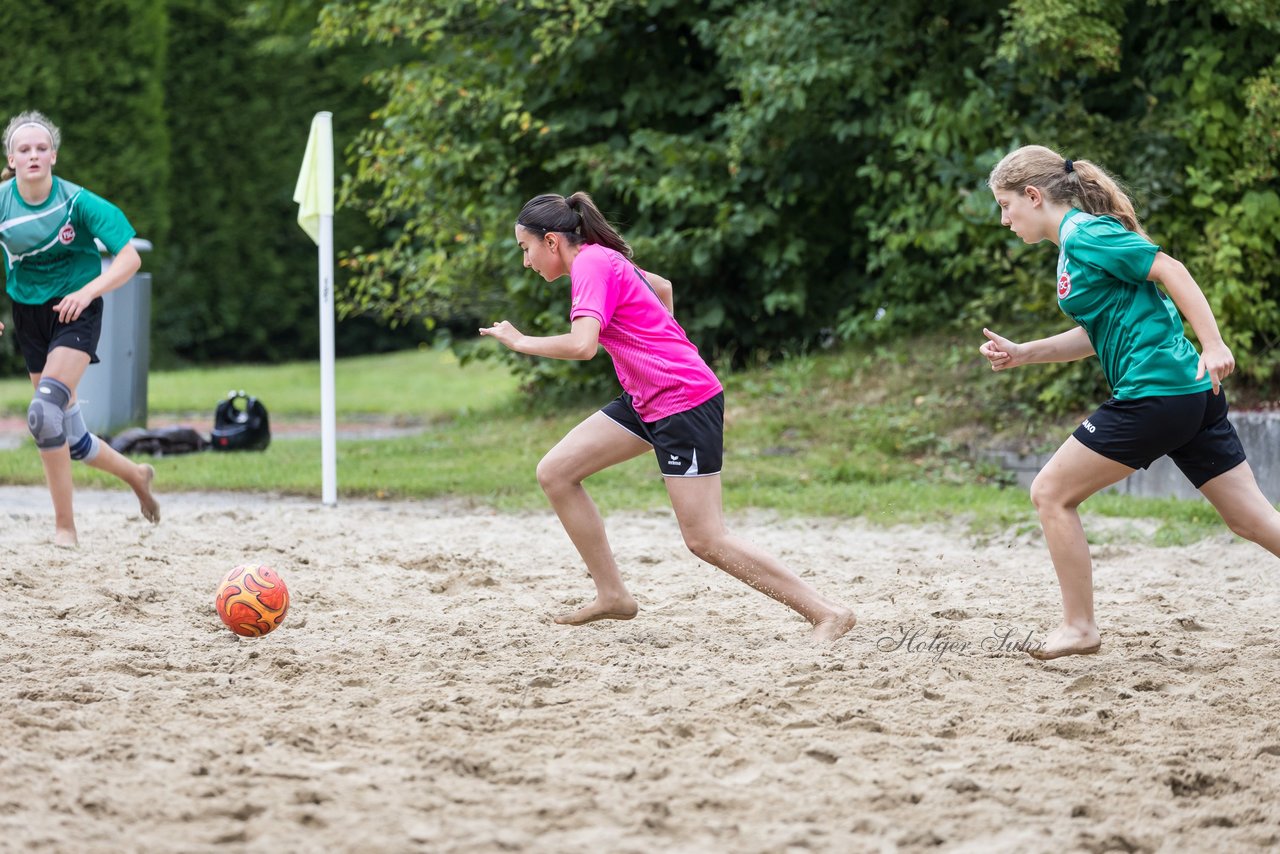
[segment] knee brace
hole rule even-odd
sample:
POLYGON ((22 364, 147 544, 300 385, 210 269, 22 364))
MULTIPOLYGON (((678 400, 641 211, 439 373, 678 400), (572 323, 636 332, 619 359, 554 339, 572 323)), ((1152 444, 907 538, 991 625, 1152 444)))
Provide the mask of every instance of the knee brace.
POLYGON ((100 439, 89 431, 84 420, 79 403, 77 402, 65 411, 64 422, 66 437, 72 459, 86 462, 90 462, 97 456, 100 449, 100 439))
POLYGON ((40 450, 49 450, 58 448, 66 444, 66 435, 64 429, 64 410, 71 398, 71 390, 57 379, 45 378, 38 381, 36 394, 28 409, 28 427, 40 450))

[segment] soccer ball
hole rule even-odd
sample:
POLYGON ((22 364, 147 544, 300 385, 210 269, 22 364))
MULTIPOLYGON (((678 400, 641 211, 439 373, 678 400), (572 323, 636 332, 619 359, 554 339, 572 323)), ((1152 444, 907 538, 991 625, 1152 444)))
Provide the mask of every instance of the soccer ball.
POLYGON ((269 633, 282 623, 288 611, 289 593, 283 580, 271 567, 246 564, 235 567, 222 580, 218 587, 214 606, 222 621, 235 633, 244 636, 257 637, 269 633))

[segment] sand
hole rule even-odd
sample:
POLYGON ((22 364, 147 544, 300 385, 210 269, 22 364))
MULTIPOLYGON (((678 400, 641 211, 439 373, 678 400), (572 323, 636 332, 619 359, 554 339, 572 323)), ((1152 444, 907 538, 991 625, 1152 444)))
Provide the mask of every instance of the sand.
POLYGON ((976 539, 959 528, 880 528, 855 520, 794 520, 758 513, 734 517, 732 528, 779 554, 823 592, 856 605, 862 624, 833 646, 812 648, 802 619, 686 553, 669 512, 610 515, 615 550, 643 610, 636 620, 559 628, 549 617, 590 597, 590 584, 551 512, 509 516, 459 504, 344 501, 337 509, 287 497, 164 495, 164 522, 144 524, 128 492, 78 494, 80 550, 53 549, 47 496, 42 489, 0 487, 0 585, 5 602, 0 645, 0 849, 55 851, 439 852, 1130 851, 1249 850, 1280 846, 1280 561, 1226 534, 1186 547, 1098 546, 1095 557, 1103 653, 1040 664, 1011 646, 1053 628, 1059 613, 1056 585, 1039 536, 1022 533, 976 539), (291 586, 292 609, 282 628, 262 639, 242 639, 225 629, 211 610, 217 580, 242 561, 272 564, 291 586))

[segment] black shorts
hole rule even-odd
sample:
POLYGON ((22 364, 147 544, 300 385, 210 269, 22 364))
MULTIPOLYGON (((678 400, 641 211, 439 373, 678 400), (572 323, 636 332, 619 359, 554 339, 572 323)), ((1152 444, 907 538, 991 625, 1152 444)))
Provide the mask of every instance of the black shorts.
POLYGON ((101 297, 94 299, 74 322, 61 323, 52 307, 61 301, 60 297, 39 305, 31 305, 14 302, 12 306, 15 337, 29 373, 38 374, 43 372, 49 353, 56 347, 65 347, 88 353, 91 365, 100 361, 96 352, 102 330, 103 312, 103 301, 101 297))
POLYGON ((647 423, 642 421, 635 410, 630 396, 625 392, 599 411, 635 435, 653 446, 663 476, 687 477, 719 474, 722 467, 724 398, 723 391, 692 409, 647 423))
POLYGON ((1228 406, 1225 390, 1216 395, 1207 390, 1187 395, 1149 397, 1130 400, 1110 399, 1081 424, 1073 435, 1078 441, 1101 455, 1135 469, 1143 469, 1167 454, 1196 488, 1245 461, 1245 452, 1233 426, 1227 418, 1228 406))

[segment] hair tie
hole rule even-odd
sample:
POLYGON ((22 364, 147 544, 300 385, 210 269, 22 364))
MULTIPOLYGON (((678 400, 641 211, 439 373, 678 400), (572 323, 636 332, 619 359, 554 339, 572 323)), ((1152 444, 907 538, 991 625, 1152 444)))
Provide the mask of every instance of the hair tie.
POLYGON ((1072 159, 1066 159, 1064 164, 1065 168, 1065 172, 1069 174, 1074 172, 1074 165, 1072 159))

